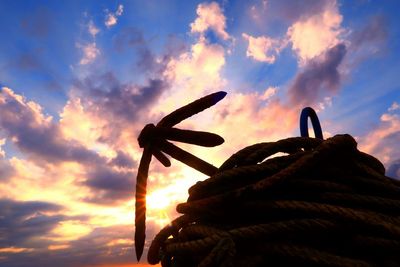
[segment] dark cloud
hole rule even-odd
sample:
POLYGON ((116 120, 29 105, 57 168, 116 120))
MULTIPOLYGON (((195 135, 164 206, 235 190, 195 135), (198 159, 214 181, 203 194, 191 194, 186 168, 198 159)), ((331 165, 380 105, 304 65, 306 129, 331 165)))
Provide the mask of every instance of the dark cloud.
POLYGON ((72 141, 68 141, 64 139, 58 125, 42 118, 40 112, 31 107, 32 103, 26 103, 11 92, 3 88, 1 91, 1 96, 5 101, 0 101, 0 130, 4 132, 21 150, 31 155, 34 160, 40 161, 42 160, 53 163, 63 161, 74 161, 82 163, 102 163, 106 161, 96 154, 77 143, 72 141))
POLYGON ((5 159, 0 157, 0 183, 5 181, 9 180, 10 177, 14 175, 15 171, 12 165, 5 159))
POLYGON ((111 160, 111 164, 119 167, 130 168, 132 168, 136 166, 135 162, 130 155, 120 150, 118 151, 117 152, 117 156, 111 160))
MULTIPOLYGON (((0 199, 0 248, 22 248, 26 249, 15 253, 1 253, 0 262, 1 266, 15 267, 38 266, 45 267, 56 266, 63 267, 86 266, 94 266, 103 264, 134 263, 133 256, 134 255, 132 242, 133 232, 133 226, 129 225, 118 225, 107 227, 99 227, 94 229, 87 235, 72 241, 64 241, 60 243, 51 239, 57 236, 50 232, 61 222, 66 220, 85 221, 87 218, 83 216, 79 217, 70 217, 58 214, 63 211, 63 207, 52 203, 35 201, 28 201, 24 202, 7 199, 0 199), (59 244, 68 245, 66 248, 58 250, 49 250, 49 245, 61 245, 59 244), (117 242, 121 240, 124 242, 117 242)), ((149 225, 149 229, 148 233, 152 238, 154 235, 154 225, 149 225)))
POLYGON ((136 66, 137 70, 143 73, 159 72, 160 70, 157 68, 162 68, 160 64, 157 63, 155 57, 149 48, 147 43, 143 35, 142 31, 136 28, 132 27, 127 27, 122 30, 114 37, 113 42, 114 48, 119 52, 125 52, 125 51, 133 48, 137 55, 136 66))
POLYGON ((386 40, 388 35, 387 24, 385 19, 382 15, 378 15, 369 19, 365 25, 359 29, 353 31, 351 35, 350 34, 351 48, 357 50, 362 46, 366 44, 375 44, 380 43, 386 40))
POLYGON ((290 99, 290 103, 294 105, 310 105, 318 101, 320 97, 329 93, 331 94, 339 89, 341 78, 338 68, 345 56, 347 51, 345 44, 339 44, 326 51, 326 52, 322 55, 310 60, 301 72, 297 74, 293 82, 288 91, 290 99))
POLYGON ((36 70, 40 68, 42 68, 42 64, 40 62, 37 58, 37 57, 32 54, 27 53, 19 56, 15 61, 16 67, 22 70, 30 70, 28 71, 36 70))
POLYGON ((22 30, 31 36, 38 38, 42 38, 47 36, 48 35, 52 25, 52 17, 51 13, 48 9, 44 7, 40 7, 30 12, 28 16, 21 20, 21 23, 20 23, 22 30))
POLYGON ((378 155, 382 154, 382 149, 385 148, 390 148, 383 151, 385 151, 385 156, 389 157, 391 160, 386 166, 387 171, 386 174, 387 176, 400 179, 400 150, 396 149, 399 145, 400 141, 400 131, 396 131, 381 138, 378 143, 371 152, 371 154, 374 154, 378 155))
POLYGON ((399 179, 400 181, 400 159, 398 159, 392 162, 387 170, 386 175, 390 177, 399 179))
POLYGON ((271 17, 273 19, 283 20, 286 23, 291 24, 297 21, 303 17, 312 16, 312 15, 320 13, 326 9, 327 5, 331 4, 333 2, 330 0, 314 0, 300 1, 282 0, 280 1, 268 1, 267 3, 268 17, 271 17))
POLYGON ((44 212, 59 212, 64 208, 52 203, 36 201, 28 201, 24 202, 7 199, 0 199, 0 247, 29 247, 33 245, 37 246, 35 239, 42 237, 54 228, 58 223, 66 218, 64 215, 45 215, 44 212))
POLYGON ((57 74, 55 70, 51 68, 45 58, 45 51, 41 48, 37 48, 33 49, 30 49, 16 55, 11 58, 5 64, 3 68, 9 70, 17 75, 24 74, 31 75, 34 73, 39 74, 43 79, 41 83, 42 88, 47 89, 53 91, 62 91, 63 88, 60 82, 63 79, 62 76, 57 74))
POLYGON ((123 200, 126 200, 132 197, 134 193, 134 180, 135 176, 133 172, 129 171, 118 171, 108 167, 102 166, 97 166, 96 170, 89 171, 87 175, 87 179, 84 183, 84 185, 90 188, 92 193, 90 197, 85 198, 84 201, 90 202, 98 204, 107 205, 115 204, 123 200))
POLYGON ((124 52, 128 49, 137 46, 142 46, 146 45, 146 43, 142 31, 134 27, 126 27, 116 34, 113 39, 113 45, 115 49, 119 52, 124 52))
POLYGON ((109 118, 111 122, 121 122, 129 124, 133 122, 146 111, 150 104, 154 102, 169 85, 164 81, 159 79, 150 79, 146 85, 140 86, 132 84, 124 84, 118 81, 114 74, 111 71, 100 75, 91 75, 80 81, 75 81, 75 86, 83 95, 84 102, 89 110, 99 116, 109 118))
POLYGON ((18 253, 8 254, 5 259, 0 259, 1 266, 14 267, 25 267, 30 266, 51 267, 55 266, 62 267, 91 266, 125 264, 129 263, 133 265, 137 262, 134 259, 134 252, 132 243, 133 233, 133 226, 129 225, 117 225, 108 227, 100 227, 95 229, 89 234, 76 240, 68 242, 69 247, 64 249, 57 250, 37 249, 30 251, 25 251, 18 253), (115 242, 118 240, 122 240, 127 242, 115 242))

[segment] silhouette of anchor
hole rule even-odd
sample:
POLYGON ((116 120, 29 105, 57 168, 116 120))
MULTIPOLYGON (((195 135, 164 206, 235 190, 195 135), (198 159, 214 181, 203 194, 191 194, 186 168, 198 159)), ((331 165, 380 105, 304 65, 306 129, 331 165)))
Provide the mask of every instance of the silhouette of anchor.
POLYGON ((164 153, 209 176, 211 176, 217 172, 218 168, 170 143, 167 140, 180 142, 207 147, 213 147, 221 144, 225 141, 221 136, 212 133, 172 128, 173 126, 190 117, 216 104, 226 96, 226 92, 221 91, 209 95, 199 99, 174 111, 162 119, 157 125, 151 124, 146 125, 141 132, 138 138, 139 146, 144 149, 140 162, 137 175, 135 213, 135 247, 137 259, 139 261, 143 252, 145 240, 146 200, 146 191, 149 166, 153 154, 165 167, 171 166, 171 162, 164 153))

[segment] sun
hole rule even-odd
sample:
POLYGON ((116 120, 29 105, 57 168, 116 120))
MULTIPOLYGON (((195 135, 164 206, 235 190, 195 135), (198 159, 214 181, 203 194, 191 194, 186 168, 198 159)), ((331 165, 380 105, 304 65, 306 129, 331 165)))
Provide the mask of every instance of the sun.
POLYGON ((160 190, 153 191, 152 193, 147 195, 146 198, 147 208, 151 210, 163 210, 170 206, 171 202, 171 198, 169 192, 165 190, 160 189, 160 190))

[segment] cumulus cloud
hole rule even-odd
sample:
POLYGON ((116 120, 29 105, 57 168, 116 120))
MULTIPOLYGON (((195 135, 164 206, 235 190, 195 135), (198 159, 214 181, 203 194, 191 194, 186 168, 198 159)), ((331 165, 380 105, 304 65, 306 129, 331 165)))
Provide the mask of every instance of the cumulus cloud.
POLYGON ((317 102, 320 97, 326 97, 327 93, 331 94, 336 92, 339 88, 342 78, 339 69, 340 65, 346 54, 347 50, 344 44, 340 43, 326 51, 325 53, 309 61, 305 67, 297 74, 288 91, 290 102, 294 105, 299 105, 301 106, 310 105, 317 102))
POLYGON ((277 56, 285 45, 281 41, 277 39, 270 38, 266 36, 254 37, 247 34, 243 32, 242 36, 248 43, 248 47, 246 52, 246 56, 252 58, 257 61, 265 62, 271 64, 275 62, 277 56))
POLYGON ((209 3, 203 3, 198 5, 196 12, 198 16, 194 22, 190 24, 192 34, 193 33, 199 33, 202 35, 204 35, 206 31, 210 29, 214 31, 216 35, 224 40, 228 40, 230 37, 226 30, 226 18, 223 12, 218 3, 214 2, 209 3))
POLYGON ((309 60, 324 53, 326 50, 331 48, 341 42, 341 35, 344 31, 341 27, 341 25, 343 18, 339 11, 336 1, 328 1, 320 12, 309 16, 302 17, 297 21, 288 29, 287 34, 288 38, 292 44, 292 48, 297 54, 300 64, 303 64, 309 60))
POLYGON ((2 115, 0 118, 0 128, 14 144, 24 152, 33 156, 34 160, 43 160, 48 162, 71 161, 85 162, 88 163, 101 162, 105 161, 94 152, 88 150, 81 145, 73 142, 66 142, 62 135, 58 125, 53 123, 51 116, 45 116, 42 112, 42 107, 33 101, 28 101, 23 97, 15 93, 9 88, 3 87, 0 96, 0 112, 2 115))
POLYGON ((82 57, 79 63, 81 65, 86 65, 91 63, 100 55, 100 51, 97 47, 97 44, 94 42, 84 45, 78 44, 76 46, 82 50, 82 57))
MULTIPOLYGON (((210 44, 205 40, 198 40, 200 41, 192 45, 190 51, 180 54, 177 58, 173 58, 168 62, 164 74, 174 87, 174 91, 177 90, 185 95, 189 96, 187 91, 190 87, 190 96, 193 98, 201 95, 205 92, 214 91, 223 86, 225 82, 221 75, 222 68, 225 64, 225 53, 223 47, 217 44, 210 44)), ((180 98, 177 104, 181 103, 180 98)), ((177 91, 176 94, 180 94, 177 91)))
POLYGON ((124 8, 125 7, 121 4, 119 4, 117 9, 115 12, 111 12, 107 10, 106 11, 106 17, 104 22, 107 27, 109 28, 117 24, 118 20, 118 17, 122 15, 124 8))
POLYGON ((388 112, 381 115, 379 125, 365 136, 359 138, 360 148, 364 151, 376 157, 383 162, 387 169, 387 175, 397 178, 400 178, 399 173, 399 169, 400 151, 397 149, 400 142, 400 116, 397 110, 392 110, 389 106, 388 112))

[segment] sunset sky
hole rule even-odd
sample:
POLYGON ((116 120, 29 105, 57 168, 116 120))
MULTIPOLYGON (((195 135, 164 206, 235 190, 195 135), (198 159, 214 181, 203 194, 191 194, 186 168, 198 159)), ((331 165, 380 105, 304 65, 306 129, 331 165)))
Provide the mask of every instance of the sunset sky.
MULTIPOLYGON (((216 133, 224 137, 225 143, 213 149, 177 144, 181 147, 217 166, 240 148, 259 142, 272 141, 299 135, 298 119, 302 107, 311 106, 318 112, 325 138, 340 133, 349 133, 357 139, 359 149, 375 156, 384 163, 388 176, 400 178, 400 0, 371 1, 367 0, 340 1, 330 0, 285 1, 275 0, 205 2, 201 1, 36 1, 0 0, 0 265, 9 267, 36 266, 118 267, 144 266, 146 256, 138 265, 134 252, 134 192, 136 172, 142 151, 137 144, 137 137, 144 125, 157 122, 164 116, 179 107, 207 94, 222 90, 229 95, 215 106, 181 123, 177 127, 216 133)), ((186 200, 188 187, 206 176, 176 161, 167 169, 154 159, 151 164, 148 187, 147 238, 145 251, 156 233, 177 215, 175 205, 186 200)))

